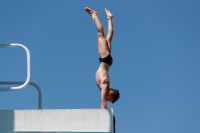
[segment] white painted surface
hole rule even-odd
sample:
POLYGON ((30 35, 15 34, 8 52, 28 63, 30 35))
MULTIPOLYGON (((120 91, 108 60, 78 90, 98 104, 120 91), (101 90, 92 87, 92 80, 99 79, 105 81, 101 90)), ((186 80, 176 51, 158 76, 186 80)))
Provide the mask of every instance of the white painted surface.
POLYGON ((58 109, 54 110, 49 109, 45 109, 43 110, 0 110, 0 132, 5 131, 41 131, 62 132, 108 132, 113 133, 113 110, 111 109, 58 109))

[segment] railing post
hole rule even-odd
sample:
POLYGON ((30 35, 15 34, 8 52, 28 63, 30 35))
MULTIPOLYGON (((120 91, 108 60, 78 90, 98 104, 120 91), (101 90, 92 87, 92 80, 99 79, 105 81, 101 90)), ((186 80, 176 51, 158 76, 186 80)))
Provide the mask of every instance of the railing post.
MULTIPOLYGON (((33 82, 31 82, 28 84, 33 86, 37 89, 38 93, 38 109, 42 109, 42 92, 39 86, 35 83, 33 82)), ((23 82, 21 81, 0 81, 0 85, 8 85, 19 84, 23 84, 23 82)))
POLYGON ((15 87, 3 87, 1 88, 0 86, 0 91, 9 91, 20 90, 24 88, 29 84, 31 75, 31 71, 30 58, 30 53, 28 49, 28 48, 21 44, 13 43, 11 44, 0 44, 0 48, 14 48, 18 47, 23 49, 24 50, 25 50, 27 58, 27 76, 26 80, 22 85, 15 87))

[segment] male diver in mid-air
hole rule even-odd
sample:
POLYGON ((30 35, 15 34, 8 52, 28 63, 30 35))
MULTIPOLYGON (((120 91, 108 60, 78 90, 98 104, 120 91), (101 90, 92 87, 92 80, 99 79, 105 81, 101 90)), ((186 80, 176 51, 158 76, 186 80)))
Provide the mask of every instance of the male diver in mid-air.
POLYGON ((98 51, 100 58, 99 57, 100 65, 96 73, 96 83, 101 92, 101 108, 103 108, 104 109, 108 107, 106 105, 107 101, 113 103, 117 101, 119 99, 120 95, 118 90, 111 88, 110 87, 110 82, 108 72, 109 68, 112 64, 113 60, 111 54, 111 42, 113 34, 113 29, 112 20, 113 16, 110 11, 105 8, 105 12, 107 17, 108 23, 108 32, 106 37, 104 37, 104 32, 103 27, 99 20, 97 14, 99 14, 95 11, 87 7, 85 9, 91 16, 94 21, 98 34, 98 51))

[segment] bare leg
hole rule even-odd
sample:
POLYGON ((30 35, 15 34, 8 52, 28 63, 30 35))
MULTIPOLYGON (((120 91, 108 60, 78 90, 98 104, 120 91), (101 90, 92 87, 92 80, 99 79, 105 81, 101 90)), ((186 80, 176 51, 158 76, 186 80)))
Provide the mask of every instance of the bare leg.
POLYGON ((104 36, 104 32, 103 27, 99 20, 97 16, 97 12, 87 7, 85 9, 92 17, 94 21, 98 34, 98 51, 101 58, 102 58, 106 57, 109 53, 110 49, 109 51, 109 48, 108 44, 104 36))
POLYGON ((112 20, 113 16, 108 9, 105 8, 106 15, 108 20, 108 31, 106 39, 108 43, 109 52, 111 53, 111 43, 113 35, 113 27, 112 20))

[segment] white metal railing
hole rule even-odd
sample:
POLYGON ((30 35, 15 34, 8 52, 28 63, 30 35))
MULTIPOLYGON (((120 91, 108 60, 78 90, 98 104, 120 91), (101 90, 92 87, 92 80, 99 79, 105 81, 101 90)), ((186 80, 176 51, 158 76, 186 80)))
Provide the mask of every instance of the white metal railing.
POLYGON ((30 53, 28 49, 28 48, 21 44, 15 43, 11 43, 13 44, 0 44, 0 48, 21 48, 25 50, 27 58, 27 76, 26 80, 22 85, 14 87, 0 87, 0 91, 9 91, 20 90, 24 88, 28 85, 29 85, 31 73, 30 62, 30 53))
MULTIPOLYGON (((37 83, 31 82, 28 84, 31 85, 35 87, 37 89, 38 93, 38 109, 42 109, 42 92, 39 86, 40 85, 35 84, 37 83)), ((25 82, 19 81, 0 81, 0 85, 9 85, 18 84, 22 84, 25 82)))

